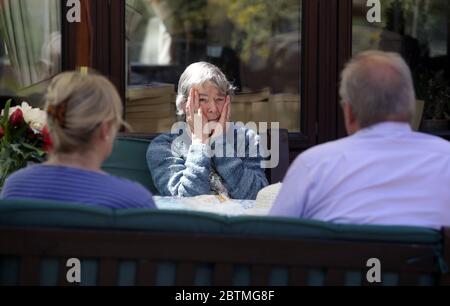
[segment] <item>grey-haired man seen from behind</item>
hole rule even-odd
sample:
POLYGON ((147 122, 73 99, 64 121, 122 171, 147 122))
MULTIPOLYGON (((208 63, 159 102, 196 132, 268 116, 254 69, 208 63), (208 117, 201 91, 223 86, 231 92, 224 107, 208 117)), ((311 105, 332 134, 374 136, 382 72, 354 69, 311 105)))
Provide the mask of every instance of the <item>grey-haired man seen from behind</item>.
POLYGON ((373 51, 358 54, 343 70, 340 92, 346 127, 349 137, 312 148, 299 156, 288 172, 277 200, 271 211, 271 215, 296 217, 342 223, 419 226, 435 228, 450 224, 450 144, 445 140, 432 136, 412 131, 409 123, 415 114, 415 96, 411 72, 403 59, 398 54, 373 51))

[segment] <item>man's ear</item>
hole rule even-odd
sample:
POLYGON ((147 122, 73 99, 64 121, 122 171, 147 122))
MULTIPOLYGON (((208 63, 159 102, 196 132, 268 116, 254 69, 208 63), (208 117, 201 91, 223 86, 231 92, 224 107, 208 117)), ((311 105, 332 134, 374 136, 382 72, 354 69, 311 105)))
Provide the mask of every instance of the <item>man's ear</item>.
POLYGON ((355 133, 359 130, 359 124, 353 111, 349 103, 343 101, 342 106, 342 107, 344 115, 345 123, 346 130, 349 135, 351 135, 355 133))
POLYGON ((344 115, 345 121, 349 123, 351 123, 354 119, 353 111, 352 110, 350 106, 347 102, 343 102, 342 104, 342 108, 344 115))

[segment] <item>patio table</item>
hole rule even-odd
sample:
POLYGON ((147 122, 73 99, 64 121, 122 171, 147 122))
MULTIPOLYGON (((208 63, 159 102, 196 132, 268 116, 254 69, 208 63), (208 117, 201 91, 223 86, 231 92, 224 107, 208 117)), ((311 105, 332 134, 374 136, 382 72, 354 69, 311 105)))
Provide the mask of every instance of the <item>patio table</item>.
POLYGON ((270 209, 270 204, 254 200, 240 200, 230 199, 214 195, 204 195, 201 196, 185 198, 179 197, 168 197, 154 196, 154 200, 158 209, 169 210, 184 210, 199 211, 231 216, 244 215, 249 215, 262 216, 267 215, 270 209))

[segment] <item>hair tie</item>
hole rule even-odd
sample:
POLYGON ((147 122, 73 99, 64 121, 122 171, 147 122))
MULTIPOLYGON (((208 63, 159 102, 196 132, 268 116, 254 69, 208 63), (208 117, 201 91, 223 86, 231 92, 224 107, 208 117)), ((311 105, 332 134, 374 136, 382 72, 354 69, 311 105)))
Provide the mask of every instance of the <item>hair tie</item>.
POLYGON ((65 128, 66 107, 66 101, 55 106, 53 105, 48 106, 47 110, 47 114, 53 118, 62 128, 65 128))

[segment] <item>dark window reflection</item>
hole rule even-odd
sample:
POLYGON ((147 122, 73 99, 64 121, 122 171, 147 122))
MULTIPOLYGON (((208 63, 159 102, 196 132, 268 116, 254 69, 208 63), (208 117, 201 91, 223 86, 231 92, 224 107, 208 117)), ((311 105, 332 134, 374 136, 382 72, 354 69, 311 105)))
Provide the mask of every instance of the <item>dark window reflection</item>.
POLYGON ((449 50, 450 42, 449 38, 450 28, 450 2, 446 0, 381 0, 382 10, 382 23, 368 23, 366 17, 367 9, 365 0, 353 0, 353 53, 371 49, 398 52, 404 57, 413 72, 418 102, 419 117, 417 121, 423 131, 444 135, 448 134, 450 114, 450 65, 449 50))
POLYGON ((243 95, 242 99, 238 97, 235 104, 237 111, 246 94, 260 95, 260 101, 268 103, 259 105, 242 106, 237 120, 263 120, 268 121, 275 119, 291 130, 298 131, 300 126, 300 80, 301 0, 244 0, 240 1, 218 0, 163 0, 159 1, 143 0, 127 0, 127 29, 129 85, 141 85, 156 82, 172 84, 176 85, 181 74, 189 64, 199 61, 207 61, 219 66, 238 89, 238 93, 243 95), (284 112, 295 113, 285 120, 266 114, 271 113, 284 112), (271 108, 269 101, 272 97, 272 101, 282 101, 271 108))

